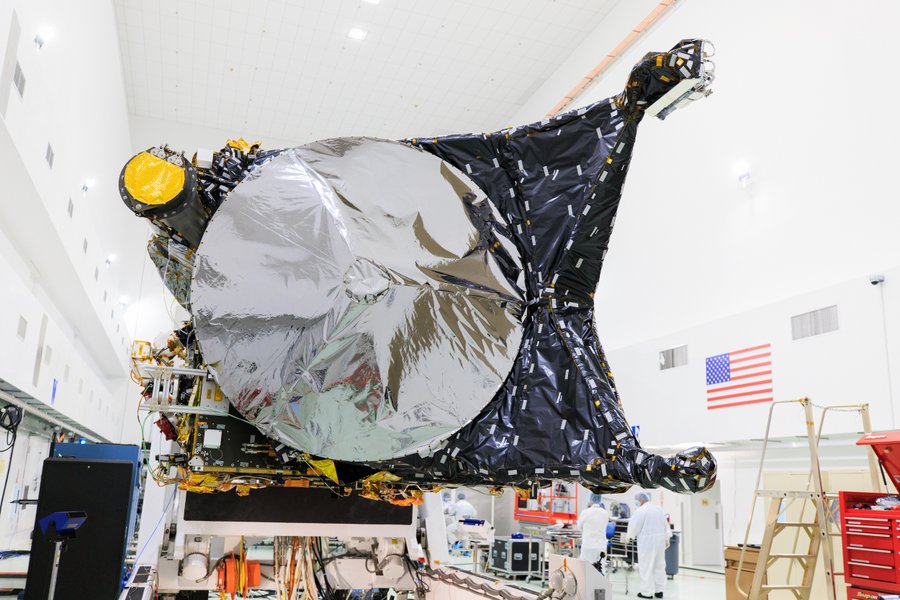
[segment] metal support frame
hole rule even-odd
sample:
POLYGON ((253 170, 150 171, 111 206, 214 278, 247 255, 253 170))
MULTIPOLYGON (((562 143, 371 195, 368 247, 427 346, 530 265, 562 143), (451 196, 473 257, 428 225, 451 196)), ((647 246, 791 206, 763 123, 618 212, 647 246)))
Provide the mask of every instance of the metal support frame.
POLYGON ((59 539, 54 541, 54 551, 51 564, 51 575, 48 587, 48 591, 47 600, 53 600, 55 596, 57 584, 59 565, 60 565, 62 548, 65 542, 64 540, 59 539))

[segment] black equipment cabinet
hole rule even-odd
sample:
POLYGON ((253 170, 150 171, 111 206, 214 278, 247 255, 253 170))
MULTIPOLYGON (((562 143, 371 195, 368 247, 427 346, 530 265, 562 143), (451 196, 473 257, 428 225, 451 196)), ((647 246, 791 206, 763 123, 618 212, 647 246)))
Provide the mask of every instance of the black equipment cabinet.
POLYGON ((41 532, 38 522, 42 517, 58 511, 85 511, 87 519, 61 555, 55 600, 115 600, 122 586, 131 508, 130 504, 134 478, 134 464, 128 461, 63 458, 49 458, 44 460, 26 586, 25 598, 39 599, 47 597, 54 547, 41 532))
POLYGON ((498 537, 494 541, 491 551, 490 562, 491 570, 512 575, 528 575, 541 573, 541 545, 539 540, 519 539, 513 539, 505 537, 498 537))

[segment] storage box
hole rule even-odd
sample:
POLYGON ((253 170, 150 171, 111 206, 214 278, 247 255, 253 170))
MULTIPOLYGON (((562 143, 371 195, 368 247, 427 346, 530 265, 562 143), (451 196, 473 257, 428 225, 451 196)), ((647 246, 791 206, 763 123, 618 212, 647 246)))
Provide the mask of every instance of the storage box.
MULTIPOLYGON (((738 580, 738 570, 741 554, 741 547, 735 546, 724 546, 726 592, 726 600, 747 600, 738 590, 737 583, 740 582, 740 586, 745 592, 749 592, 759 557, 759 548, 747 547, 745 552, 743 568, 738 580)), ((768 598, 767 593, 760 596, 762 600, 768 598)), ((763 584, 767 583, 764 576, 763 584)))
POLYGON ((539 574, 541 570, 541 544, 540 540, 514 539, 507 537, 499 537, 494 540, 491 550, 490 564, 492 570, 513 575, 522 575, 539 574))

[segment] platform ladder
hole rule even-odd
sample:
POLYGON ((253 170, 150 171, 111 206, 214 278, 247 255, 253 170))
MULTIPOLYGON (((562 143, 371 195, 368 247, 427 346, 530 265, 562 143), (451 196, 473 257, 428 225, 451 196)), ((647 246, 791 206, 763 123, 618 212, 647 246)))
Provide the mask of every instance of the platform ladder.
POLYGON ((825 570, 826 600, 835 600, 834 561, 832 550, 830 524, 834 522, 835 516, 830 507, 831 501, 824 492, 818 452, 820 430, 816 430, 812 404, 808 398, 773 402, 770 407, 752 506, 737 571, 736 586, 741 595, 750 600, 762 600, 768 598, 770 593, 779 591, 788 592, 797 600, 810 600, 818 556, 822 556, 825 570), (760 489, 775 407, 788 404, 798 404, 802 407, 806 426, 810 457, 809 483, 804 491, 773 491, 760 489), (744 570, 745 556, 757 503, 762 497, 768 500, 764 534, 750 588, 746 590, 741 587, 741 575, 744 570), (785 521, 781 517, 795 501, 812 504, 815 513, 805 520, 805 506, 798 521, 785 521), (769 568, 778 561, 788 561, 787 575, 784 582, 774 583, 768 579, 769 568), (774 540, 782 538, 785 532, 793 532, 795 536, 791 553, 773 552, 774 540), (799 583, 792 583, 791 575, 795 566, 802 572, 799 583), (798 546, 801 534, 805 536, 805 545, 798 546))
MULTIPOLYGON (((833 411, 852 412, 857 412, 860 417, 863 435, 872 433, 871 421, 868 402, 863 404, 839 405, 834 405, 822 407, 816 437, 817 450, 821 441, 827 416, 833 411)), ((838 494, 825 491, 824 496, 827 509, 826 527, 826 534, 822 540, 829 540, 843 536, 839 520, 838 494)), ((878 460, 874 452, 869 450, 867 454, 870 481, 872 491, 887 491, 886 484, 880 476, 881 472, 878 460)), ((796 530, 791 551, 796 553, 800 539, 800 531, 796 530)), ((801 506, 801 513, 798 520, 803 521, 806 517, 807 502, 801 506)), ((806 486, 806 491, 810 491, 813 485, 812 470, 806 486)), ((788 565, 786 580, 790 581, 794 563, 788 565)), ((844 573, 840 571, 833 571, 833 577, 843 577, 844 573)))

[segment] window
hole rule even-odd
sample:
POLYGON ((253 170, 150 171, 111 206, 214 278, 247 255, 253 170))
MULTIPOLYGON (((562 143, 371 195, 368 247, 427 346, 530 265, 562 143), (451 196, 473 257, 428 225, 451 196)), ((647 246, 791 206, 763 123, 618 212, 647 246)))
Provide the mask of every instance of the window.
POLYGON ((86 238, 84 238, 83 241, 83 253, 86 254, 88 249, 88 242, 86 238))
POLYGON ((99 276, 99 267, 95 267, 94 275, 94 279, 97 280, 98 280, 99 276))
POLYGON ((68 215, 71 219, 73 217, 74 207, 74 206, 73 202, 71 198, 69 198, 68 203, 68 207, 67 209, 68 215))
POLYGON ((18 323, 17 331, 17 335, 21 340, 25 339, 27 332, 27 328, 28 324, 26 319, 20 315, 18 323))
POLYGON ((54 152, 50 143, 48 143, 45 154, 45 159, 52 170, 54 159, 54 152))
POLYGON ((792 335, 792 339, 797 340, 838 330, 838 309, 837 305, 833 305, 791 317, 792 335))
POLYGON ((52 347, 48 345, 45 345, 44 362, 45 365, 49 365, 51 363, 52 357, 52 347))
POLYGON ((664 370, 686 365, 688 361, 687 344, 659 351, 659 360, 660 370, 664 370))
POLYGON ((64 372, 63 379, 64 383, 69 381, 70 373, 70 367, 67 363, 64 367, 64 372))

